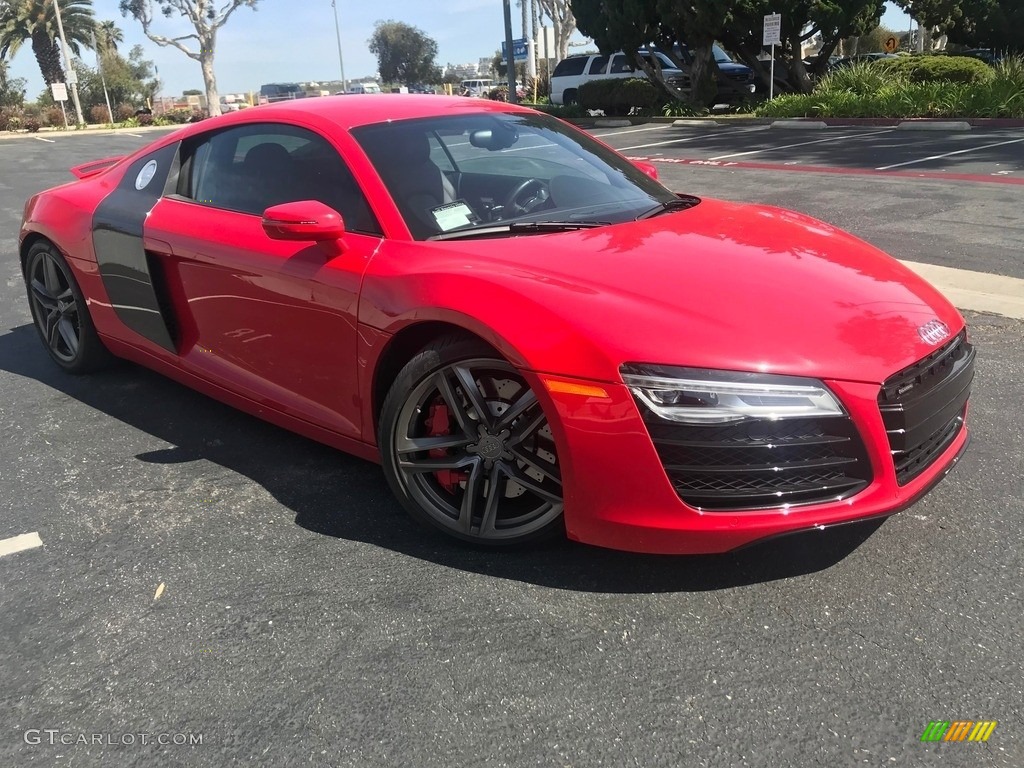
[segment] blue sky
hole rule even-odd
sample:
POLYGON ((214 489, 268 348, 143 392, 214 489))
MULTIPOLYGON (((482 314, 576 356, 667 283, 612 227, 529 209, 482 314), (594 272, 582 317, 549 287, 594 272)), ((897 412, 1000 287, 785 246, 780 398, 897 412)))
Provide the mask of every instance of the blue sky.
MULTIPOLYGON (((339 79, 340 75, 333 11, 330 0, 261 0, 255 11, 240 7, 219 34, 216 63, 219 90, 224 93, 258 90, 262 83, 339 79)), ((446 0, 430 3, 419 0, 383 0, 377 4, 358 0, 337 0, 346 77, 351 78, 373 75, 377 60, 366 48, 376 20, 397 19, 418 27, 438 42, 439 51, 438 63, 466 63, 494 53, 504 36, 502 0, 446 0)), ((176 49, 159 47, 144 36, 138 22, 120 17, 117 0, 92 0, 97 19, 114 19, 125 33, 124 52, 138 42, 146 48, 146 57, 156 62, 163 84, 162 95, 180 94, 184 89, 203 87, 199 65, 176 49)), ((29 45, 24 46, 11 65, 12 75, 28 79, 28 97, 33 100, 43 89, 43 83, 29 45)), ((187 23, 158 17, 156 26, 161 34, 176 36, 189 32, 187 23)), ((901 31, 908 27, 908 17, 890 4, 882 23, 901 31)), ((518 36, 520 12, 512 0, 514 35, 518 36)), ((85 63, 94 64, 94 57, 86 52, 85 63)))

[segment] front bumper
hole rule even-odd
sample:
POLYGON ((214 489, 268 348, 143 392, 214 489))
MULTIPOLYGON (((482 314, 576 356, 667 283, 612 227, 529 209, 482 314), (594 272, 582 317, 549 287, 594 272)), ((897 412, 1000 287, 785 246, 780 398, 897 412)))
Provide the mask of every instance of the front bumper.
MULTIPOLYGON (((774 509, 702 511, 683 502, 670 481, 630 391, 622 384, 601 384, 605 397, 549 390, 544 383, 553 377, 526 372, 534 391, 544 400, 558 444, 564 487, 565 521, 568 538, 589 544, 628 551, 664 554, 698 554, 726 552, 767 537, 890 514, 911 505, 934 485, 956 461, 969 439, 964 425, 928 467, 904 484, 899 484, 878 399, 880 387, 875 384, 829 380, 824 381, 844 405, 863 442, 871 468, 871 480, 862 490, 843 500, 774 509)), ((579 381, 584 390, 595 382, 579 381)))

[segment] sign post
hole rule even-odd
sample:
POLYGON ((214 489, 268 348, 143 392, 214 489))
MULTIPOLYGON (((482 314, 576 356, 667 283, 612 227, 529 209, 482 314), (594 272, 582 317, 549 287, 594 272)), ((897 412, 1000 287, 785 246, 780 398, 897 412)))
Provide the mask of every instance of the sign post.
POLYGON ((771 47, 770 82, 770 92, 769 96, 770 100, 774 98, 774 76, 775 54, 775 45, 781 44, 781 14, 770 14, 764 16, 763 35, 763 45, 771 47))
POLYGON ((51 84, 51 92, 54 100, 60 104, 64 121, 65 130, 69 128, 65 106, 68 96, 66 83, 60 82, 51 84))

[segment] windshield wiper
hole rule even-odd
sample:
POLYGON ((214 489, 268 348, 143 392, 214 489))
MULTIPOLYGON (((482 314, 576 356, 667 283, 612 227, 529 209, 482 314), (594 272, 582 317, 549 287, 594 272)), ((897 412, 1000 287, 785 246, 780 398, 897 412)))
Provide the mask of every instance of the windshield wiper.
POLYGON ((450 240, 483 237, 505 234, 524 234, 572 231, 610 225, 612 222, 600 221, 578 220, 580 221, 535 221, 513 222, 501 224, 485 224, 467 228, 462 228, 430 236, 427 240, 450 240))
POLYGON ((641 220, 660 215, 665 213, 689 209, 700 203, 700 198, 687 195, 682 195, 661 203, 636 217, 636 220, 641 220))

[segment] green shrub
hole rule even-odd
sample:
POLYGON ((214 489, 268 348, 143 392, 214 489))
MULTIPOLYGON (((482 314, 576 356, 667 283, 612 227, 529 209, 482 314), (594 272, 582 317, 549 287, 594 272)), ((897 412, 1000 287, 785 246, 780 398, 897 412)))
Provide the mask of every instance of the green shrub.
POLYGON ((118 122, 122 122, 134 117, 136 109, 133 105, 126 103, 122 103, 117 105, 114 110, 115 118, 118 122))
POLYGON ((645 78, 612 79, 592 80, 580 86, 577 97, 578 102, 584 109, 604 111, 606 115, 628 114, 632 111, 650 111, 660 107, 665 101, 665 96, 659 88, 645 78))
POLYGON ((589 117, 589 113, 582 107, 578 104, 558 105, 539 103, 525 103, 522 105, 562 119, 567 119, 584 118, 589 117))
POLYGON ((900 75, 915 83, 948 82, 981 85, 992 81, 995 75, 993 68, 979 59, 968 57, 933 55, 903 56, 893 59, 885 59, 872 63, 881 73, 900 75))
POLYGON ((193 116, 193 110, 186 108, 170 109, 163 113, 162 117, 170 123, 173 124, 182 124, 190 122, 193 116))
POLYGON ((110 116, 106 106, 104 105, 96 105, 91 108, 89 112, 90 122, 97 125, 108 124, 110 121, 110 116))
POLYGON ((824 77, 817 83, 814 89, 815 93, 824 93, 847 92, 862 95, 868 95, 876 93, 886 86, 897 81, 906 81, 901 73, 887 73, 874 62, 858 62, 835 70, 824 77))
POLYGON ((12 131, 20 129, 22 117, 22 107, 0 107, 0 131, 12 131))

